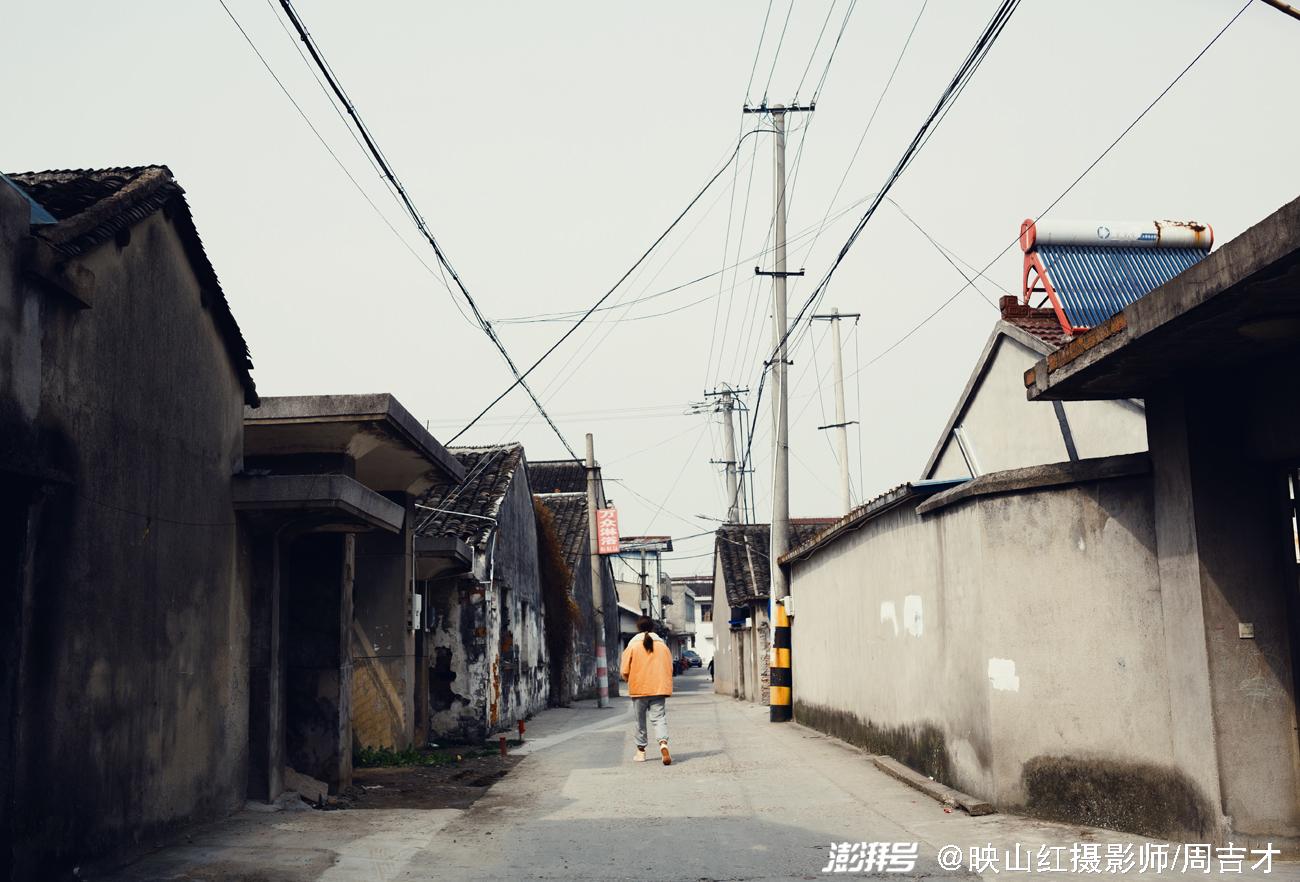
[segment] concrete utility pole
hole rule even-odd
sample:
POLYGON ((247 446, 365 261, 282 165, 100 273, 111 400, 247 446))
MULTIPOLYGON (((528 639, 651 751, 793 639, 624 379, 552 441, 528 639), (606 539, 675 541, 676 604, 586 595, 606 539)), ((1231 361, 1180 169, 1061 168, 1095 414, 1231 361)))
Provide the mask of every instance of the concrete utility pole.
POLYGON ((721 399, 719 404, 711 407, 702 404, 695 405, 697 413, 710 412, 720 412, 724 414, 724 460, 711 462, 725 464, 729 504, 726 522, 733 523, 740 523, 747 508, 745 493, 744 476, 736 456, 734 413, 737 409, 737 395, 748 391, 748 389, 734 389, 724 383, 722 391, 705 392, 706 398, 717 397, 721 399))
POLYGON ((653 618, 654 614, 652 598, 650 592, 647 580, 646 559, 646 551, 643 546, 640 550, 640 572, 641 594, 641 602, 642 614, 653 618))
POLYGON ((773 276, 773 360, 771 366, 773 393, 773 498, 770 531, 769 569, 771 578, 769 598, 769 620, 773 623, 769 675, 771 722, 782 722, 792 720, 792 706, 789 629, 784 601, 789 593, 788 579, 777 560, 789 550, 788 403, 787 372, 787 321, 786 278, 791 275, 802 276, 803 272, 786 272, 786 221, 785 114, 795 112, 811 112, 814 106, 744 108, 744 113, 770 113, 775 131, 774 152, 774 267, 769 273, 755 267, 756 274, 773 276))
POLYGON ((599 506, 598 487, 593 435, 586 433, 586 446, 587 499, 589 514, 589 544, 595 631, 595 646, 598 692, 598 708, 610 707, 606 642, 605 605, 603 575, 603 562, 599 552, 597 513, 599 506))
POLYGON ((835 412, 835 422, 826 426, 819 426, 819 430, 834 429, 836 438, 835 447, 840 471, 841 513, 846 515, 852 508, 848 451, 847 426, 854 424, 846 420, 845 407, 843 364, 840 320, 847 317, 858 318, 860 314, 841 314, 837 308, 832 308, 830 315, 813 315, 814 320, 825 320, 831 323, 833 349, 835 412))
POLYGON ((740 499, 740 486, 738 482, 736 453, 733 416, 734 399, 730 388, 724 388, 722 399, 722 411, 724 419, 724 455, 726 459, 727 496, 729 503, 727 518, 730 523, 739 523, 740 499))

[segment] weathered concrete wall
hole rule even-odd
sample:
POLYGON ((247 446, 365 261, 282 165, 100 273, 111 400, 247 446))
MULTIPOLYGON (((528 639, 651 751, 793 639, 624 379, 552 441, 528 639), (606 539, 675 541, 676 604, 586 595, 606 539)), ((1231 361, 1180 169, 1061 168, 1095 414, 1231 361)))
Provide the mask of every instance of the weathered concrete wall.
MULTIPOLYGON (((1217 796, 1215 819, 1223 834, 1252 839, 1300 836, 1300 757, 1296 737, 1295 686, 1288 600, 1295 593, 1294 539, 1289 528, 1284 467, 1249 456, 1248 447, 1261 413, 1241 384, 1205 379, 1190 399, 1174 393, 1155 397, 1149 414, 1156 479, 1157 522, 1161 543, 1161 569, 1169 625, 1168 662, 1179 686, 1173 697, 1177 753, 1203 790, 1217 796), (1253 636, 1243 640, 1239 628, 1243 622, 1253 628, 1253 636)), ((1291 409, 1296 401, 1273 400, 1273 408, 1291 409)))
POLYGON ((20 848, 19 866, 45 865, 151 838, 182 822, 218 815, 242 803, 246 784, 248 580, 237 553, 240 539, 230 501, 230 478, 241 462, 243 392, 170 222, 161 212, 136 225, 125 248, 110 242, 77 260, 96 280, 93 309, 80 309, 53 293, 39 295, 12 275, 15 224, 8 209, 0 251, 0 365, 2 437, 10 437, 12 419, 36 430, 39 447, 70 482, 51 486, 32 509, 33 544, 15 703, 22 713, 15 740, 14 841, 20 848), (36 363, 39 367, 39 411, 32 410, 36 363), (39 355, 30 332, 39 315, 39 355))
POLYGON ((730 611, 724 587, 725 577, 720 558, 714 554, 715 618, 714 693, 739 697, 739 648, 735 631, 731 630, 729 623, 730 611))
POLYGON ((475 740, 486 736, 490 730, 486 698, 492 690, 491 663, 487 653, 489 624, 495 629, 495 616, 490 616, 484 586, 473 578, 452 578, 429 583, 426 588, 433 628, 426 638, 429 646, 430 737, 475 740))
MULTIPOLYGON (((1026 402, 1023 376, 1042 356, 1015 339, 1002 335, 997 338, 983 374, 976 381, 964 411, 957 419, 981 474, 1008 469, 1070 460, 1067 436, 1081 459, 1140 452, 1146 449, 1145 421, 1142 409, 1126 401, 1071 402, 1063 405, 1064 425, 1052 402, 1026 402)), ((971 477, 955 438, 947 438, 934 467, 925 477, 936 479, 971 477)))
POLYGON ((965 500, 921 518, 908 504, 886 513, 792 568, 795 717, 877 751, 891 754, 934 777, 1005 807, 1021 806, 1047 816, 1131 829, 1150 835, 1207 832, 1208 799, 1184 772, 1172 766, 1170 707, 1150 479, 1139 476, 965 500))
POLYGON ((520 460, 498 515, 499 534, 495 554, 494 577, 500 593, 501 621, 497 642, 500 673, 499 707, 493 726, 510 726, 546 707, 549 696, 549 679, 545 652, 543 608, 535 512, 525 464, 520 460))
POLYGON ((413 501, 402 494, 389 495, 408 509, 404 528, 396 533, 376 532, 358 535, 353 620, 351 624, 353 741, 359 747, 405 749, 415 741, 415 633, 409 628, 412 587, 411 530, 414 510, 413 501))
POLYGON ((572 594, 579 610, 579 621, 574 625, 570 680, 572 685, 571 699, 584 699, 596 697, 598 692, 596 654, 596 611, 592 585, 589 548, 585 548, 573 569, 572 594))
POLYGON ((495 534, 476 550, 475 574, 431 583, 427 589, 433 605, 434 627, 430 637, 430 737, 478 740, 495 731, 511 727, 546 707, 549 696, 549 680, 545 641, 535 515, 525 467, 521 460, 499 511, 495 534))

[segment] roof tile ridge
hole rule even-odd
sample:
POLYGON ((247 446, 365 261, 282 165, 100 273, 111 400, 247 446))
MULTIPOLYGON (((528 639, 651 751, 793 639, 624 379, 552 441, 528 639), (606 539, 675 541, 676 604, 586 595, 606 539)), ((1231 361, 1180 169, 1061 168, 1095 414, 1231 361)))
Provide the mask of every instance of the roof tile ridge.
MULTIPOLYGON (((41 229, 37 235, 55 245, 64 244, 92 231, 170 185, 174 188, 174 193, 183 195, 184 191, 166 166, 144 166, 137 169, 125 169, 135 173, 133 178, 116 191, 75 215, 61 220, 56 224, 41 229)), ((120 169, 105 169, 89 173, 116 172, 120 169)))

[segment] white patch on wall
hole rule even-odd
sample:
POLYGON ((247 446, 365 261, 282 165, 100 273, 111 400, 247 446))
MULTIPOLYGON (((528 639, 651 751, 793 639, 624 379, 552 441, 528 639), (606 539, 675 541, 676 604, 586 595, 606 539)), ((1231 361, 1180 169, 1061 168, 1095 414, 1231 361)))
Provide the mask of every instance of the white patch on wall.
POLYGON ((891 601, 882 601, 880 608, 880 620, 883 625, 886 621, 892 624, 895 636, 899 631, 899 626, 897 618, 895 604, 891 601))
POLYGON ((1085 539, 1081 536, 1077 542, 1077 546, 1079 551, 1086 551, 1086 544, 1085 539))
POLYGON ((990 658, 988 662, 988 676, 993 688, 1002 691, 1008 691, 1019 692, 1020 680, 1016 673, 1015 662, 1009 659, 990 658))
POLYGON ((903 609, 903 625, 907 632, 916 638, 922 636, 923 628, 922 601, 920 595, 907 595, 904 600, 903 609))

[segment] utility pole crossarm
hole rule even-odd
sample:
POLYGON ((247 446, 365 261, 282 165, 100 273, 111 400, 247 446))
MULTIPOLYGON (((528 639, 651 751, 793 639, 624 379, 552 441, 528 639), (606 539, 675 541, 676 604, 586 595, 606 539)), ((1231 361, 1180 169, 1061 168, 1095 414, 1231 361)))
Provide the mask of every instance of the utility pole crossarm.
POLYGON ((840 473, 841 512, 846 515, 852 508, 852 500, 848 454, 847 427, 857 422, 847 420, 845 404, 843 362, 840 323, 841 319, 851 317, 856 320, 860 315, 840 313, 837 308, 832 308, 831 313, 814 315, 813 319, 831 322, 833 354, 835 412, 835 421, 825 426, 818 426, 818 430, 831 429, 835 430, 835 451, 840 473))
POLYGON ((768 113, 777 116, 797 112, 813 112, 815 109, 815 104, 786 106, 778 105, 768 105, 764 104, 754 107, 745 104, 742 109, 742 113, 747 114, 757 114, 768 113))

